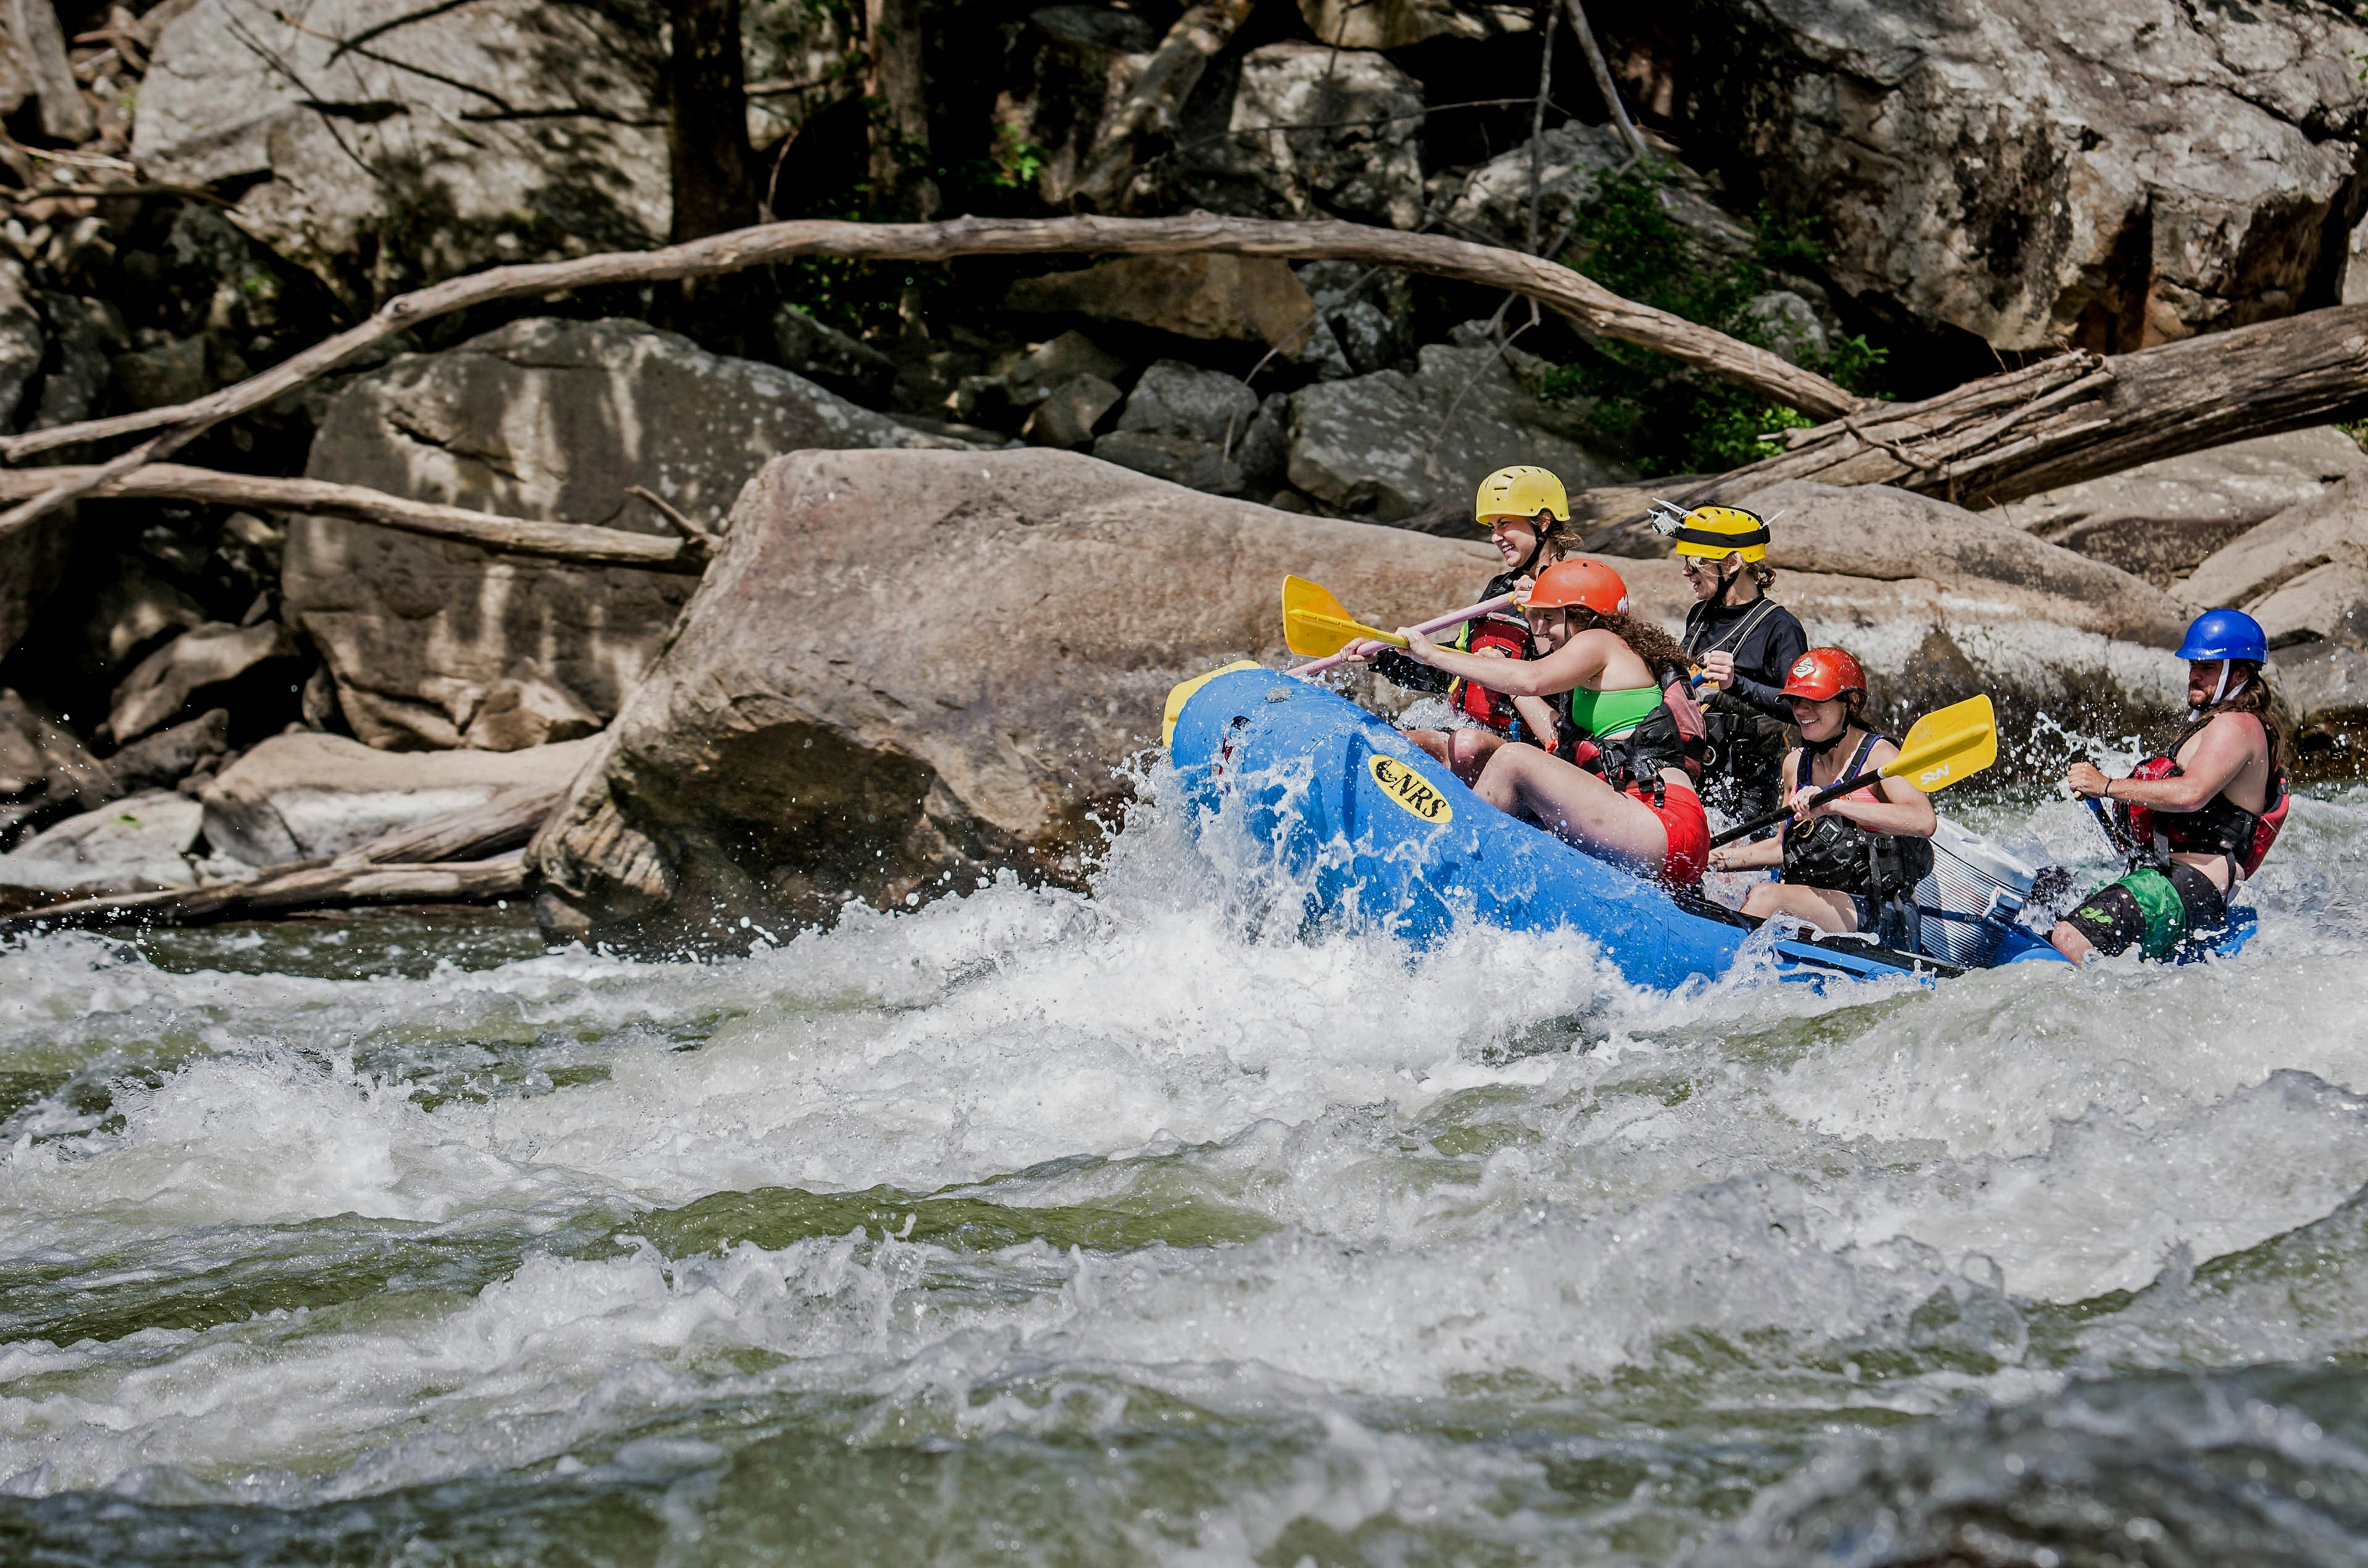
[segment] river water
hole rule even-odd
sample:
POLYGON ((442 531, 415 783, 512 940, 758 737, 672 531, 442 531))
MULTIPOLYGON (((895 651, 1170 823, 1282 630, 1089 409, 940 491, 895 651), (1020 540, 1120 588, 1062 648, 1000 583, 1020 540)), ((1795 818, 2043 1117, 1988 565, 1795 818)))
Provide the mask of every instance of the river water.
MULTIPOLYGON (((2329 788, 2305 801, 2257 887, 2262 932, 2240 959, 2203 967, 1990 972, 1936 986, 1725 983, 1670 999, 1632 993, 1577 939, 1470 931, 1425 954, 1369 932, 1301 929, 1249 860, 1149 805, 1121 833, 1090 896, 998 884, 700 963, 544 950, 518 914, 401 915, 118 938, 68 933, 0 948, 0 1562, 1427 1563, 2361 1562, 2368 1538, 2368 790, 2329 788)), ((2087 817, 2045 801, 1971 807, 1974 826, 2026 825, 2055 860, 2102 869, 2087 817)))

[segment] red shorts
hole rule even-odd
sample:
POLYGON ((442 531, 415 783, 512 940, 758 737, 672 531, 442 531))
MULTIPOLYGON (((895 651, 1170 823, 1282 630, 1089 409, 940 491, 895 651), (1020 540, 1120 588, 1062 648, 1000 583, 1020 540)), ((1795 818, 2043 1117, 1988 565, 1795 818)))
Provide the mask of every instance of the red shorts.
POLYGON ((1668 848, 1659 879, 1668 887, 1679 890, 1694 888, 1700 881, 1708 860, 1710 833, 1705 812, 1696 792, 1673 786, 1664 790, 1665 804, 1655 806, 1650 790, 1633 786, 1625 792, 1653 811, 1664 826, 1668 848))

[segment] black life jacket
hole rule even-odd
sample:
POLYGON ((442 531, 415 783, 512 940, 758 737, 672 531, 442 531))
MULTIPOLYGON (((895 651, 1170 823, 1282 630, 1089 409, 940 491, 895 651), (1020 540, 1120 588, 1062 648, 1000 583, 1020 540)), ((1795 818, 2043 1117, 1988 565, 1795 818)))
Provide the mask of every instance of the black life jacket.
MULTIPOLYGON (((2283 768, 2273 765, 2265 789, 2265 810, 2258 814, 2243 809, 2223 790, 2195 812, 2175 812, 2114 801, 2115 831, 2135 865, 2165 867, 2175 851, 2227 856, 2239 880, 2254 875, 2282 830, 2292 801, 2283 768)), ((2184 776, 2177 754, 2219 715, 2204 714, 2188 723, 2163 754, 2145 759, 2128 777, 2153 780, 2184 776)), ((2248 714, 2262 724, 2266 738, 2267 725, 2257 714, 2248 714)))
MULTIPOLYGON (((1933 850, 1929 838, 1873 833, 1839 815, 1826 815, 1804 825, 1788 817, 1780 831, 1782 852, 1781 881, 1863 896, 1882 903, 1908 893, 1933 868, 1933 850)), ((1839 776, 1846 779, 1862 771, 1876 743, 1888 738, 1871 733, 1839 776)), ((1804 766, 1793 787, 1807 783, 1805 750, 1801 752, 1804 766)))

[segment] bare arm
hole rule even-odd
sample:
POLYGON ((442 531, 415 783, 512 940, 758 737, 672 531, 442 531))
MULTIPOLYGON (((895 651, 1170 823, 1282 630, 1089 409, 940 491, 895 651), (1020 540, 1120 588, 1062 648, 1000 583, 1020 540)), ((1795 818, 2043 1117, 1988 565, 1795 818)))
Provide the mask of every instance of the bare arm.
POLYGON ((1559 724, 1553 708, 1542 698, 1520 696, 1513 699, 1516 710, 1532 733, 1548 742, 1555 735, 1559 724))
MULTIPOLYGON (((1937 829, 1937 815, 1928 797, 1902 778, 1882 778, 1875 787, 1876 800, 1837 799, 1809 813, 1839 815, 1870 831, 1896 836, 1931 837, 1937 829)), ((1898 755, 1897 747, 1885 741, 1872 748, 1866 760, 1871 767, 1878 767, 1898 755)))
POLYGON ((2088 763, 2077 764, 2067 772, 2067 784, 2080 795, 2110 799, 2180 813, 2200 811, 2236 780, 2260 756, 2252 725, 2229 722, 2237 716, 2224 714, 2204 729, 2192 744, 2178 777, 2151 780, 2109 778, 2088 763))
POLYGON ((1399 629, 1407 639, 1406 653, 1419 662, 1513 698, 1554 696, 1577 688, 1601 674, 1605 656, 1596 638, 1577 636, 1542 659, 1515 661, 1474 654, 1439 647, 1413 628, 1399 629))
POLYGON ((1708 863, 1713 869, 1730 870, 1770 869, 1779 867, 1782 864, 1782 839, 1775 835, 1763 838, 1722 846, 1711 852, 1708 863))

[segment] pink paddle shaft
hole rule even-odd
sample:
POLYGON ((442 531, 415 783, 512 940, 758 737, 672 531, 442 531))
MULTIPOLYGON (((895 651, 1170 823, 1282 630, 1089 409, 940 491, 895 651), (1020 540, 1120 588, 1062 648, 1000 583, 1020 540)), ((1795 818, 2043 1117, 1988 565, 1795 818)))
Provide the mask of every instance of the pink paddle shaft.
MULTIPOLYGON (((1508 594, 1448 613, 1421 623, 1415 629, 1427 636, 1474 619, 1509 608, 1515 603, 1514 597, 1508 594)), ((1344 652, 1292 667, 1288 673, 1301 676, 1309 676, 1335 667, 1348 661, 1349 655, 1344 652)))

